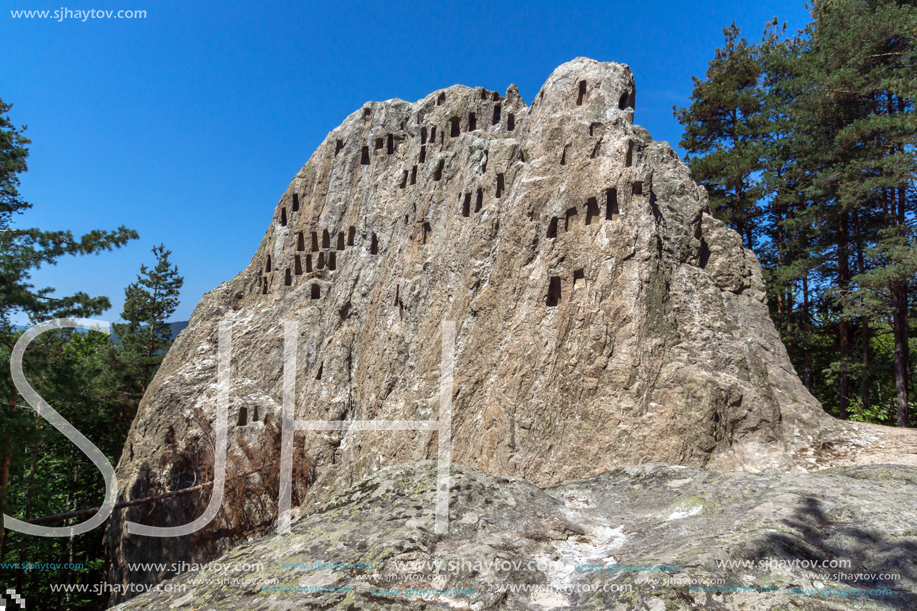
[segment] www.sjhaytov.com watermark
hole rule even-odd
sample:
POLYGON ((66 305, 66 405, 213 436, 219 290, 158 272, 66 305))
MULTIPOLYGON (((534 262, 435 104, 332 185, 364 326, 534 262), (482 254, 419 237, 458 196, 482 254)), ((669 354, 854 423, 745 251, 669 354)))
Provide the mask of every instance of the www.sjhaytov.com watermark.
POLYGON ((10 15, 15 19, 49 19, 53 21, 81 21, 85 22, 91 19, 146 19, 146 11, 133 11, 129 10, 111 11, 103 11, 96 9, 83 10, 79 9, 72 10, 63 6, 55 11, 38 11, 10 10, 10 15))
POLYGON ((47 19, 61 22, 75 20, 85 22, 90 19, 145 19, 147 15, 147 10, 100 10, 96 9, 82 10, 73 10, 62 6, 59 10, 10 10, 13 19, 47 19))

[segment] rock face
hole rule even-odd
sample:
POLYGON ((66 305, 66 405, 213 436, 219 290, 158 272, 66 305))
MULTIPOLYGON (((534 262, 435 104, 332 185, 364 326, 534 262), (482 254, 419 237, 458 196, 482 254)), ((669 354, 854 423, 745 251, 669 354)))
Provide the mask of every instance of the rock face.
MULTIPOLYGON (((207 561, 249 535, 267 530, 276 518, 283 368, 283 322, 299 323, 296 420, 424 420, 437 418, 442 321, 456 321, 452 461, 546 485, 623 465, 659 461, 690 466, 758 471, 795 469, 794 452, 839 434, 836 425, 800 383, 768 315, 760 266, 735 233, 709 215, 707 197, 667 143, 657 142, 634 122, 635 84, 627 66, 579 58, 557 68, 528 107, 512 85, 505 94, 453 85, 412 104, 399 100, 366 104, 327 136, 287 189, 248 268, 203 297, 142 402, 117 471, 121 499, 141 498, 207 481, 212 477, 218 322, 227 319, 234 325, 227 494, 218 517, 204 531, 177 540, 128 536, 124 519, 157 526, 185 525, 200 514, 208 496, 188 495, 122 512, 109 521, 108 539, 115 583, 160 581, 168 572, 129 572, 126 562, 207 561)), ((293 505, 315 506, 383 466, 436 457, 436 432, 297 432, 293 505)))
POLYGON ((617 469, 585 479, 563 483, 543 490, 519 478, 496 478, 474 468, 452 466, 449 535, 433 535, 435 461, 385 468, 296 524, 289 535, 271 535, 234 549, 207 570, 189 571, 167 583, 173 594, 146 594, 119 608, 149 611, 199 610, 390 609, 601 609, 631 611, 802 609, 817 610, 860 608, 894 610, 917 608, 917 530, 917 468, 897 466, 846 467, 802 475, 721 472, 653 463, 617 469))

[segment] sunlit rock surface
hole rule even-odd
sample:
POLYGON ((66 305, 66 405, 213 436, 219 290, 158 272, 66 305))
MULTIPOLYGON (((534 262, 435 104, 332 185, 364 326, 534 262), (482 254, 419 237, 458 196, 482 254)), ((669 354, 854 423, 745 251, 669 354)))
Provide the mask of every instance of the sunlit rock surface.
POLYGON ((628 467, 542 489, 520 479, 494 477, 474 468, 452 467, 449 534, 440 537, 433 532, 435 461, 385 468, 293 525, 291 534, 266 536, 226 553, 213 567, 242 567, 219 571, 190 571, 164 584, 175 593, 146 594, 119 608, 126 610, 165 611, 173 609, 291 611, 295 609, 443 609, 502 610, 587 609, 623 611, 825 609, 917 609, 917 468, 898 466, 845 467, 809 474, 721 472, 653 463, 628 467))
MULTIPOLYGON (((708 200, 670 146, 633 123, 637 95, 629 67, 579 58, 557 68, 528 107, 511 85, 505 94, 455 85, 413 103, 397 100, 366 103, 328 135, 265 218, 268 228, 247 269, 203 297, 143 399, 117 471, 121 500, 141 498, 211 481, 215 432, 218 322, 232 321, 233 341, 227 493, 220 514, 207 528, 189 537, 156 539, 126 534, 125 520, 159 526, 185 525, 203 512, 209 491, 118 512, 109 522, 107 537, 114 583, 156 583, 170 571, 127 571, 127 562, 204 562, 271 526, 276 521, 283 369, 283 324, 294 319, 299 325, 295 412, 296 420, 426 420, 438 418, 442 322, 456 322, 452 433, 453 461, 544 486, 621 466, 653 461, 732 470, 794 471, 799 451, 837 436, 838 428, 799 381, 768 315, 760 264, 735 233, 709 215, 708 200)), ((293 503, 307 510, 384 466, 436 457, 436 432, 308 432, 296 432, 293 503)))

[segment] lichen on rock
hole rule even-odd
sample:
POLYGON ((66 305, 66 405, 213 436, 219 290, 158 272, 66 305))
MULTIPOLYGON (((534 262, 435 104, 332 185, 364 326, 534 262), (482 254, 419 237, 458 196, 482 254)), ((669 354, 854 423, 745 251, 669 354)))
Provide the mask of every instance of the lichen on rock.
POLYGON ((163 584, 175 594, 149 593, 119 607, 122 611, 188 609, 291 611, 295 609, 472 609, 476 611, 539 609, 684 610, 702 608, 733 610, 858 608, 872 610, 910 609, 917 605, 917 558, 912 525, 917 517, 917 468, 898 466, 839 468, 811 474, 759 474, 714 471, 655 463, 623 468, 541 489, 518 478, 495 477, 475 468, 453 465, 450 475, 450 527, 447 535, 434 535, 436 461, 425 461, 384 468, 293 525, 291 533, 267 535, 218 558, 219 565, 250 567, 246 570, 188 572, 163 584), (882 590, 882 594, 851 594, 882 590))

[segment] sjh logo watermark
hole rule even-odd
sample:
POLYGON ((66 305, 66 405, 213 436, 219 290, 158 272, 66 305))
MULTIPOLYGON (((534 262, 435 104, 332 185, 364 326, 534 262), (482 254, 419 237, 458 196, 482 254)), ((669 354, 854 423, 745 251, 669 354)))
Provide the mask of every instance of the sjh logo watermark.
MULTIPOLYGON (((440 371, 439 416, 437 420, 413 421, 394 420, 334 421, 294 420, 295 379, 297 358, 298 321, 287 321, 284 325, 284 341, 282 419, 278 519, 278 532, 289 533, 291 525, 291 502, 294 432, 299 430, 388 431, 426 430, 438 432, 437 474, 435 505, 434 532, 445 535, 448 531, 452 414, 452 395, 455 341, 455 321, 444 321, 442 325, 442 349, 440 371)), ((107 322, 76 318, 63 318, 44 322, 34 326, 20 336, 12 352, 10 367, 14 385, 27 402, 37 413, 78 447, 99 469, 105 482, 106 499, 95 515, 80 524, 62 527, 48 527, 28 523, 3 514, 4 528, 27 534, 45 537, 67 537, 85 533, 100 525, 110 516, 116 502, 117 482, 113 467, 104 454, 88 439, 38 395, 26 380, 23 371, 23 357, 29 344, 42 333, 55 329, 76 328, 110 334, 111 325, 107 322)), ((204 513, 191 523, 173 527, 156 527, 126 521, 128 533, 152 537, 175 537, 193 534, 208 525, 216 516, 222 504, 226 474, 227 432, 231 370, 232 322, 225 319, 218 324, 218 376, 214 478, 211 498, 204 513)))
MULTIPOLYGON (((6 595, 11 597, 11 601, 17 604, 21 609, 25 609, 25 600, 23 596, 18 595, 14 589, 11 588, 6 590, 6 595)), ((0 611, 7 611, 7 603, 6 599, 2 596, 0 596, 0 611)))

